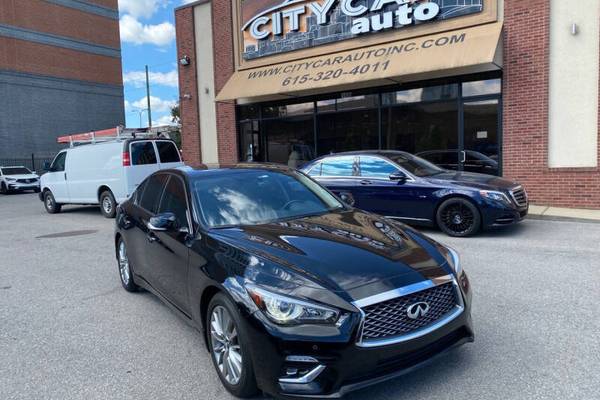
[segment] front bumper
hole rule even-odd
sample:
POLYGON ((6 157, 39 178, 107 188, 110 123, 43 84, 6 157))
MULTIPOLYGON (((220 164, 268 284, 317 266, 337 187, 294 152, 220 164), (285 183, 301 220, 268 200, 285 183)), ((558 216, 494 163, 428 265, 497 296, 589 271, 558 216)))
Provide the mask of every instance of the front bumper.
POLYGON ((30 183, 8 182, 7 185, 8 189, 12 191, 31 190, 39 190, 40 188, 40 182, 30 183))
POLYGON ((527 216, 529 207, 528 205, 520 208, 495 205, 487 205, 482 210, 483 227, 486 228, 506 226, 513 225, 522 221, 527 216))
POLYGON ((305 332, 300 332, 303 327, 298 327, 300 335, 295 339, 286 334, 285 339, 267 333, 263 324, 255 315, 249 315, 247 320, 255 372, 259 387, 271 395, 281 398, 338 398, 349 392, 388 380, 410 372, 429 363, 441 354, 453 348, 474 340, 474 335, 470 311, 471 296, 469 292, 464 298, 464 310, 458 317, 428 334, 401 343, 376 347, 361 347, 356 344, 359 328, 355 329, 349 341, 339 342, 330 337, 325 341, 318 339, 318 329, 306 327, 305 332), (303 383, 287 382, 288 372, 301 371, 315 372, 315 378, 303 383), (314 329, 313 340, 308 340, 306 335, 310 329, 314 329))

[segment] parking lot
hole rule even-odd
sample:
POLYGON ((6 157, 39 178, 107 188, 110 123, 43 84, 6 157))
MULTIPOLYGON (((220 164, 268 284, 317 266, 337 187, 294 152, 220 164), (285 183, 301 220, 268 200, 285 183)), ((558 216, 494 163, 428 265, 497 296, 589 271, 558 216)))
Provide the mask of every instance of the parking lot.
MULTIPOLYGON (((104 219, 96 207, 66 207, 62 214, 47 215, 35 194, 15 194, 0 197, 0 399, 230 399, 214 371, 200 335, 149 293, 129 294, 122 289, 119 281, 112 240, 114 220, 104 219)), ((527 220, 519 226, 466 239, 452 239, 430 229, 426 233, 458 249, 475 291, 473 315, 477 341, 447 354, 428 367, 387 383, 354 393, 348 399, 593 399, 600 394, 600 224, 527 220)))

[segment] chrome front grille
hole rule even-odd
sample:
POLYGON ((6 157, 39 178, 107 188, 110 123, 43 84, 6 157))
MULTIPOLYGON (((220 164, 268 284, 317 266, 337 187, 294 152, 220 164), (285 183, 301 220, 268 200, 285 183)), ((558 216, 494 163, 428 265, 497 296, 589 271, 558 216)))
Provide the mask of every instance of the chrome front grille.
POLYGON ((527 194, 524 188, 520 186, 516 188, 515 188, 510 191, 512 197, 515 202, 519 207, 523 207, 527 206, 528 203, 527 194))
POLYGON ((451 281, 424 290, 363 307, 364 317, 361 342, 365 344, 398 338, 414 333, 420 330, 434 325, 453 313, 462 311, 462 303, 458 297, 456 286, 451 281), (424 302, 428 304, 429 308, 426 314, 413 319, 409 317, 408 308, 419 302, 424 302))

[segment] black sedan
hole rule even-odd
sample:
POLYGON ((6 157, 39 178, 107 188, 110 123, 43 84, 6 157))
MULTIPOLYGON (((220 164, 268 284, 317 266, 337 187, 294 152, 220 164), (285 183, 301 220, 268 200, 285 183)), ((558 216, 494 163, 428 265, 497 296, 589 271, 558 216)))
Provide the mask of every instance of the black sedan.
POLYGON ((349 391, 392 378, 418 367, 451 348, 474 340, 470 311, 471 293, 469 281, 459 262, 456 252, 395 221, 351 208, 304 174, 284 167, 260 165, 241 165, 233 168, 201 171, 185 168, 157 172, 145 180, 130 199, 119 206, 116 220, 115 247, 121 281, 126 290, 148 289, 202 332, 220 380, 229 392, 240 397, 249 396, 260 390, 277 397, 328 396, 337 397, 349 391))
POLYGON ((419 157, 401 151, 363 151, 357 152, 340 153, 319 158, 304 166, 302 170, 355 207, 409 223, 418 225, 437 226, 448 235, 460 237, 474 235, 481 229, 511 225, 522 221, 528 212, 528 201, 525 189, 518 183, 491 175, 447 170, 439 167, 419 157))

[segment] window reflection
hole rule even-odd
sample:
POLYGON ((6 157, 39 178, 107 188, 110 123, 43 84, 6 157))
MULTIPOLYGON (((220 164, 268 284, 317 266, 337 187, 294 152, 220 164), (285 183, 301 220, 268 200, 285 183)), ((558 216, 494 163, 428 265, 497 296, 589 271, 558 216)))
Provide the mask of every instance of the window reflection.
POLYGON ((297 168, 314 158, 314 131, 313 115, 305 117, 298 117, 270 120, 263 120, 263 132, 267 139, 268 159, 270 162, 281 163, 293 168, 297 168))
POLYGON ((449 84, 447 85, 441 85, 405 90, 382 94, 382 101, 383 105, 388 105, 412 103, 428 101, 433 101, 451 99, 456 98, 458 94, 458 88, 457 84, 449 84))
POLYGON ((473 96, 484 95, 497 94, 501 93, 501 79, 500 78, 496 79, 468 82, 464 82, 462 87, 463 91, 463 96, 473 96))

